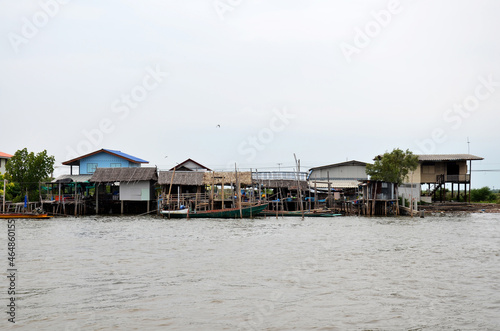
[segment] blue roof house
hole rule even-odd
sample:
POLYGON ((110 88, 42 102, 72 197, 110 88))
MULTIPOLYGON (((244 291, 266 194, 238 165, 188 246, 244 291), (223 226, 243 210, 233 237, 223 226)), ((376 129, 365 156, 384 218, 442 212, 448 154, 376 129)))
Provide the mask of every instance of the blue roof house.
POLYGON ((147 161, 116 150, 102 149, 79 157, 62 163, 62 164, 71 166, 71 175, 73 175, 73 166, 79 166, 79 175, 93 175, 97 168, 121 168, 140 167, 144 162, 145 164, 150 163, 147 161))

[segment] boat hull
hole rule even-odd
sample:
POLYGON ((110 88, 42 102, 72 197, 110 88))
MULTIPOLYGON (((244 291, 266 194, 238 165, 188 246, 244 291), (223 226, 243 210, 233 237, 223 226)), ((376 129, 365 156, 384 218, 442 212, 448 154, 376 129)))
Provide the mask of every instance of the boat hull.
POLYGON ((8 214, 0 214, 0 219, 48 219, 53 217, 46 214, 37 214, 39 215, 32 214, 12 213, 8 214))
MULTIPOLYGON (((280 217, 301 217, 302 215, 303 214, 299 211, 280 211, 277 213, 274 211, 265 211, 264 210, 263 215, 270 217, 276 216, 277 215, 280 217)), ((343 216, 342 214, 338 214, 326 212, 304 212, 304 217, 334 217, 343 216)))
POLYGON ((215 218, 228 219, 243 218, 252 218, 261 214, 263 210, 267 208, 269 204, 262 204, 264 205, 259 205, 241 208, 241 216, 239 208, 225 209, 204 211, 193 213, 195 212, 183 213, 171 213, 168 211, 162 211, 161 213, 164 217, 177 218, 215 218))

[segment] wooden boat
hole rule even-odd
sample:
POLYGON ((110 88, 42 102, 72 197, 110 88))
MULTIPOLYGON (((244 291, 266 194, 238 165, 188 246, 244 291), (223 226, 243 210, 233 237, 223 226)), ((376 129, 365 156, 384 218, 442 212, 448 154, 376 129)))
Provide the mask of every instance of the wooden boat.
MULTIPOLYGON (((279 217, 301 217, 302 213, 299 211, 278 211, 278 213, 275 212, 277 211, 265 211, 262 213, 264 216, 271 217, 276 216, 277 213, 279 217)), ((338 214, 326 211, 324 212, 313 212, 305 211, 304 213, 304 217, 333 217, 342 216, 342 214, 338 214)))
MULTIPOLYGON (((160 212, 164 217, 177 218, 220 218, 224 219, 235 218, 240 218, 240 208, 232 208, 230 209, 224 209, 192 212, 194 211, 178 213, 176 211, 172 211, 164 210, 160 212)), ((268 204, 262 204, 260 205, 255 205, 247 207, 242 207, 241 212, 241 218, 252 218, 256 216, 260 216, 261 212, 268 207, 268 204)))
POLYGON ((53 216, 48 216, 48 214, 38 214, 20 213, 7 213, 3 214, 0 214, 0 219, 48 219, 52 217, 53 216))
POLYGON ((170 217, 176 217, 171 215, 175 215, 181 214, 187 214, 189 210, 187 209, 182 209, 180 210, 163 210, 160 212, 164 215, 168 216, 170 213, 170 217))
POLYGON ((342 216, 342 214, 328 213, 307 213, 303 216, 308 217, 333 217, 342 216))

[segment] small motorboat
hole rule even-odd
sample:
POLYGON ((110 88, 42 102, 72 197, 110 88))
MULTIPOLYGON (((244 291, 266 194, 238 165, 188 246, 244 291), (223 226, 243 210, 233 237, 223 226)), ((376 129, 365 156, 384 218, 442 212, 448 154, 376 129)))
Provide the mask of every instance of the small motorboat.
POLYGON ((52 218, 52 216, 48 216, 48 214, 44 213, 37 214, 31 213, 0 213, 0 219, 47 219, 52 218))

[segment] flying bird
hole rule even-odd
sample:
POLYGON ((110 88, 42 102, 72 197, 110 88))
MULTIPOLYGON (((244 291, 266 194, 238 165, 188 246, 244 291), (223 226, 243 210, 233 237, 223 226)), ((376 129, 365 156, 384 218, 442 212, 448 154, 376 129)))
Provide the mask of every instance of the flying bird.
POLYGON ((220 124, 219 124, 215 127, 220 128, 220 124))

